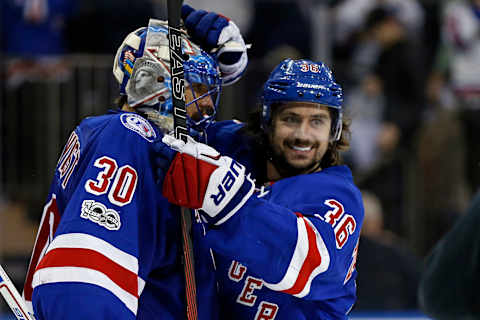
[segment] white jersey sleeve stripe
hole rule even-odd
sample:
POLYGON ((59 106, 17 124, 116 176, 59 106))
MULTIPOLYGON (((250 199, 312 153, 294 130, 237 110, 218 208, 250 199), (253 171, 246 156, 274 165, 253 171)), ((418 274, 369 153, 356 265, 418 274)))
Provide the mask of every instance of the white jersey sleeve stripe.
POLYGON ((32 284, 34 288, 39 285, 43 284, 67 282, 77 282, 93 284, 102 287, 111 292, 124 303, 127 308, 135 315, 137 314, 138 306, 138 297, 131 294, 120 287, 107 276, 103 273, 97 270, 93 270, 88 268, 76 267, 52 267, 50 268, 45 268, 37 270, 34 275, 32 284))
POLYGON ((297 219, 297 231, 298 229, 297 241, 293 256, 290 262, 289 266, 285 275, 279 283, 275 284, 265 283, 265 286, 272 290, 278 291, 282 291, 288 289, 292 287, 296 281, 299 272, 307 256, 308 250, 308 240, 305 223, 302 219, 297 219))
POLYGON ((98 252, 118 264, 132 272, 138 275, 138 261, 136 257, 125 252, 115 247, 111 244, 101 239, 88 234, 80 233, 69 233, 57 236, 48 247, 47 253, 52 250, 59 248, 80 248, 93 250, 98 252))
POLYGON ((109 290, 123 302, 130 310, 136 314, 138 299, 145 286, 145 281, 138 276, 138 262, 137 258, 117 248, 103 240, 88 234, 72 233, 57 236, 50 245, 45 255, 38 264, 34 276, 33 287, 47 283, 70 281, 95 284, 109 290), (69 270, 81 270, 83 271, 73 275, 69 274, 69 270), (132 298, 137 301, 132 304, 132 298))
POLYGON ((265 283, 265 286, 276 291, 281 291, 299 297, 305 297, 310 291, 311 283, 317 275, 327 270, 330 263, 330 257, 325 244, 321 236, 312 223, 302 215, 298 214, 297 223, 298 236, 295 250, 286 273, 282 280, 276 284, 265 283))
POLYGON ((318 275, 326 271, 330 264, 330 255, 322 237, 318 231, 308 218, 305 217, 303 218, 309 227, 314 231, 316 243, 316 249, 319 253, 321 258, 320 265, 313 269, 310 274, 306 283, 301 292, 294 296, 301 298, 307 295, 310 291, 311 284, 314 278, 318 275))

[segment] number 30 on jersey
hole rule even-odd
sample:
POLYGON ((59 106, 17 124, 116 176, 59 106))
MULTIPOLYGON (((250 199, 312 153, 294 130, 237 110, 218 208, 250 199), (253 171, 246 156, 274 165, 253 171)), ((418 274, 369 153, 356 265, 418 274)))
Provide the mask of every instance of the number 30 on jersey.
POLYGON ((136 170, 129 165, 124 165, 119 168, 115 160, 107 156, 102 156, 94 161, 94 166, 101 169, 96 178, 87 180, 85 187, 86 191, 97 196, 108 193, 108 198, 111 203, 118 206, 123 206, 131 202, 136 188, 138 177, 136 170))

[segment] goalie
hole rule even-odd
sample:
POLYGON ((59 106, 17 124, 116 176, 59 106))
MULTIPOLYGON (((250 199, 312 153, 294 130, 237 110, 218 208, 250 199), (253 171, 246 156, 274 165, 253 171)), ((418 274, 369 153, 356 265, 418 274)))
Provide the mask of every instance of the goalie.
MULTIPOLYGON (((172 128, 170 72, 168 66, 168 29, 165 22, 151 19, 148 27, 141 28, 129 34, 119 48, 114 61, 113 72, 120 85, 119 110, 113 110, 104 115, 84 119, 71 135, 58 161, 41 221, 24 288, 24 297, 38 320, 71 319, 185 319, 185 287, 180 256, 181 250, 180 209, 168 203, 157 183, 153 163, 155 155, 154 145, 172 128)), ((187 82, 186 99, 189 129, 198 136, 211 122, 215 114, 222 80, 216 61, 186 37, 182 40, 184 52, 190 58, 183 64, 187 82)), ((199 301, 198 319, 216 319, 213 268, 208 249, 196 245, 197 288, 203 294, 199 301)), ((202 230, 193 228, 194 237, 202 230)))

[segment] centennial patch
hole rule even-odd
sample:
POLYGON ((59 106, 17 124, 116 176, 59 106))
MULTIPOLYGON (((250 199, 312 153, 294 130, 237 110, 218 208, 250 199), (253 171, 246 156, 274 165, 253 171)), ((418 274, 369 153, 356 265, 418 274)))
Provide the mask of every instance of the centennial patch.
POLYGON ((109 230, 119 230, 121 226, 120 216, 117 211, 111 209, 107 209, 106 206, 99 202, 92 200, 84 200, 82 204, 81 214, 80 216, 85 219, 89 220, 109 230))
POLYGON ((153 142, 157 136, 151 124, 145 119, 138 114, 130 113, 122 114, 120 118, 123 125, 127 128, 137 133, 149 142, 153 142))

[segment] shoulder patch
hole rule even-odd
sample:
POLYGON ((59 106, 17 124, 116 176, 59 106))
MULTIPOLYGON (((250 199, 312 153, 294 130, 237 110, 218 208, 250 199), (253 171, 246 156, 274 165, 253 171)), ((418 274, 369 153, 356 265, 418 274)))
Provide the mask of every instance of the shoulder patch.
POLYGON ((152 143, 156 139, 157 135, 152 126, 149 122, 138 114, 130 113, 123 113, 120 118, 123 125, 127 128, 137 133, 141 136, 146 140, 152 143))
POLYGON ((121 226, 121 222, 120 217, 117 211, 108 208, 103 204, 99 202, 92 200, 84 200, 82 204, 81 214, 80 217, 89 220, 107 229, 112 231, 119 230, 121 226))

